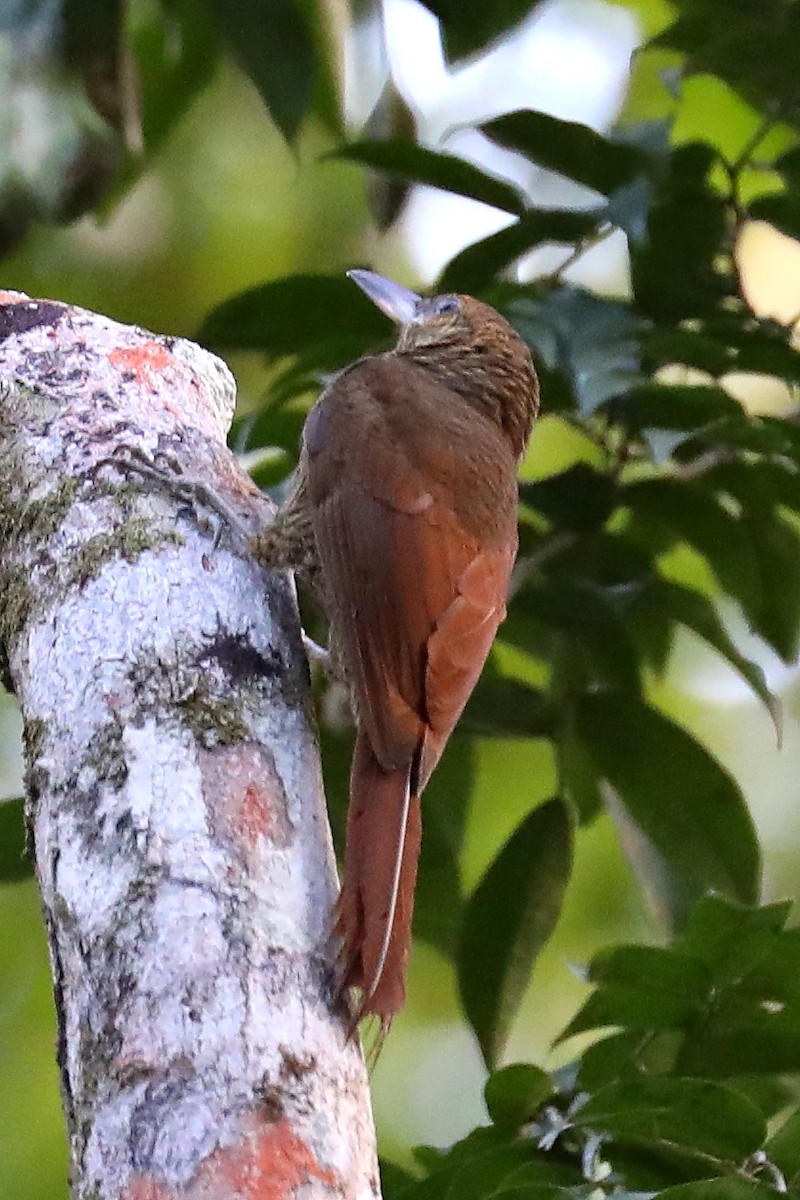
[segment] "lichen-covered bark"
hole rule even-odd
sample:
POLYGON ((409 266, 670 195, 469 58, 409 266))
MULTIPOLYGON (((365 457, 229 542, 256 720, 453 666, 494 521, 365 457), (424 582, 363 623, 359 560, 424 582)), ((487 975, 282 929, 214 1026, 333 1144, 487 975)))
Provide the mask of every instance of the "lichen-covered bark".
POLYGON ((216 548, 193 511, 156 483, 99 461, 130 447, 214 486, 252 530, 267 517, 264 503, 223 445, 233 406, 233 381, 222 363, 188 342, 150 335, 69 306, 0 292, 0 635, 4 673, 18 695, 25 722, 29 826, 50 946, 59 1030, 58 1047, 75 1200, 281 1200, 285 1197, 375 1197, 379 1193, 366 1077, 358 1046, 347 1039, 347 1015, 332 1011, 330 917, 336 882, 309 708, 307 674, 290 582, 283 575, 263 573, 225 529, 216 548))

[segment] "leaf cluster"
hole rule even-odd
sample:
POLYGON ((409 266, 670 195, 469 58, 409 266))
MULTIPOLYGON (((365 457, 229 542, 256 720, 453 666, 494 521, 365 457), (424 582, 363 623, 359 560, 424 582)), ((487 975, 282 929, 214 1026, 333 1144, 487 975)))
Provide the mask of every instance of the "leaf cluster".
POLYGON ((445 1153, 425 1148, 416 1151, 421 1177, 388 1171, 385 1192, 388 1200, 435 1200, 465 1196, 531 1200, 611 1194, 623 1197, 659 1194, 674 1200, 730 1200, 800 1194, 800 1110, 790 1108, 798 1093, 786 1078, 800 1067, 800 930, 785 928, 788 904, 746 908, 716 896, 699 901, 683 935, 668 949, 630 944, 603 951, 589 967, 594 992, 563 1033, 563 1040, 592 1029, 601 1035, 576 1064, 551 1075, 525 1062, 504 1067, 489 1075, 484 1096, 492 1125, 476 1130, 445 1153))

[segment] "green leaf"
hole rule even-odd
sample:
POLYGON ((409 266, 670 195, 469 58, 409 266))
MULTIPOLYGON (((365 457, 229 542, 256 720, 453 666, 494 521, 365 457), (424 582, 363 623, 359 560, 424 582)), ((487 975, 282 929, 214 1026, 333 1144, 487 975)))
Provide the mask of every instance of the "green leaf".
MULTIPOLYGON (((199 92, 211 82, 218 67, 220 55, 219 37, 213 20, 206 7, 191 0, 167 0, 159 10, 143 6, 138 13, 131 35, 131 47, 136 59, 141 97, 141 118, 143 142, 150 157, 156 153, 199 92)), ((129 173, 140 168, 136 164, 130 164, 129 173)))
POLYGON ((542 0, 492 0, 491 4, 483 0, 424 0, 425 6, 438 17, 441 23, 443 42, 449 60, 459 59, 490 48, 493 43, 513 28, 539 6, 542 0))
MULTIPOLYGON (((738 502, 741 511, 733 517, 748 540, 755 560, 755 578, 761 582, 760 596, 755 604, 753 596, 736 595, 756 630, 787 663, 795 662, 798 650, 798 633, 800 629, 800 536, 793 524, 783 520, 774 507, 782 489, 795 508, 800 502, 800 492, 795 475, 773 464, 731 462, 718 464, 706 471, 702 481, 703 490, 714 489, 738 502), (774 581, 779 578, 782 586, 774 587, 774 581)), ((717 502, 727 512, 722 501, 717 502)))
MULTIPOLYGON (((411 108, 389 74, 385 80, 381 93, 362 131, 362 136, 377 145, 395 140, 405 144, 416 145, 417 121, 411 108)), ((393 224, 405 205, 411 188, 410 182, 403 176, 379 169, 366 171, 365 192, 370 213, 379 231, 383 232, 393 224)), ((380 44, 384 41, 383 22, 380 16, 380 6, 369 0, 373 10, 371 16, 364 14, 359 18, 370 31, 373 39, 380 44)))
MULTIPOLYGON (((499 1190, 491 1192, 492 1200, 564 1200, 565 1192, 563 1187, 553 1184, 531 1183, 519 1183, 508 1187, 502 1186, 499 1190)), ((482 1200, 485 1193, 481 1193, 482 1200)))
POLYGON ((696 905, 682 941, 682 946, 687 952, 700 958, 713 968, 715 982, 727 985, 737 982, 765 957, 775 935, 783 931, 791 909, 791 902, 781 902, 753 908, 745 907, 721 896, 706 896, 696 905))
MULTIPOLYGON (((671 948, 624 946, 600 954, 591 965, 590 978, 597 987, 562 1035, 562 1039, 593 1029, 617 1025, 622 1031, 587 1051, 580 1072, 581 1086, 592 1090, 611 1079, 677 1072, 697 1078, 729 1079, 735 1087, 746 1089, 757 1104, 772 1075, 797 1070, 800 1063, 800 929, 783 930, 790 910, 787 903, 748 908, 715 895, 701 899, 692 914, 686 934, 671 948)), ((769 1114, 786 1105, 786 1098, 771 1096, 769 1114)))
POLYGON ((749 314, 738 319, 713 320, 711 329, 719 329, 720 335, 728 345, 729 359, 728 370, 770 375, 788 382, 800 382, 800 354, 790 341, 791 329, 768 320, 755 321, 749 314))
MULTIPOLYGON (((332 52, 331 12, 325 0, 296 0, 306 19, 313 43, 315 64, 312 97, 308 115, 321 124, 325 131, 338 141, 344 137, 344 125, 341 76, 342 66, 337 54, 332 52)), ((373 115, 378 119, 379 115, 373 108, 373 115)))
POLYGON ((796 145, 779 155, 773 164, 773 169, 782 176, 788 185, 796 185, 800 183, 800 148, 796 145))
POLYGON ((737 516, 721 503, 715 495, 699 481, 659 478, 633 482, 623 489, 621 499, 636 515, 670 531, 676 541, 684 541, 705 557, 723 589, 740 603, 745 613, 757 628, 766 603, 759 561, 751 533, 737 516))
POLYGON ((536 958, 555 928, 572 862, 572 826, 563 802, 554 798, 533 811, 520 825, 492 863, 467 904, 458 962, 459 985, 464 1009, 475 1032, 488 1067, 493 1067, 502 1053, 517 1009, 524 995, 536 958))
MULTIPOLYGON (((775 457, 748 461, 741 459, 719 463, 709 468, 704 474, 705 480, 723 492, 735 498, 745 507, 753 510, 758 509, 766 515, 774 511, 776 504, 781 504, 794 511, 800 511, 800 466, 791 459, 775 457)), ((759 430, 771 440, 772 430, 765 430, 762 425, 759 430)))
MULTIPOLYGON (((745 1089, 763 1112, 760 1097, 775 1075, 796 1071, 800 1062, 800 930, 783 931, 789 906, 783 904, 748 910, 714 895, 699 901, 685 936, 674 949, 623 946, 598 957, 590 972, 597 987, 561 1037, 616 1024, 622 1031, 587 1051, 580 1069, 580 1085, 591 1090, 610 1080, 677 1072, 697 1078, 727 1079, 740 1090, 745 1089)), ((786 1096, 772 1094, 765 1116, 786 1105, 786 1096)))
POLYGON ((771 1187, 726 1174, 723 1178, 700 1180, 668 1187, 659 1192, 659 1200, 775 1200, 776 1191, 771 1187))
POLYGON ((769 1139, 764 1148, 767 1159, 778 1168, 789 1183, 800 1181, 800 1109, 797 1109, 789 1116, 769 1139))
POLYGON ((680 325, 667 325, 655 328, 643 341, 643 355, 648 366, 653 372, 663 366, 679 364, 696 368, 709 374, 716 378, 733 369, 734 350, 723 341, 710 335, 705 329, 688 328, 680 325))
POLYGON ((527 209, 525 196, 512 184, 488 173, 481 168, 456 155, 426 148, 410 140, 387 139, 383 140, 363 140, 343 145, 330 156, 362 164, 412 182, 437 188, 472 199, 521 217, 527 209))
POLYGON ((479 292, 487 287, 499 273, 533 248, 546 243, 562 243, 571 244, 593 233, 605 218, 605 207, 597 207, 581 213, 562 209, 532 210, 511 225, 466 247, 446 265, 436 288, 441 292, 479 292))
MULTIPOLYGON (((789 900, 758 906, 747 906, 720 895, 707 895, 695 905, 684 935, 678 943, 681 952, 705 964, 711 970, 712 992, 718 1000, 720 989, 740 986, 755 971, 760 972, 761 982, 772 995, 778 989, 784 999, 789 995, 800 996, 800 930, 785 928, 792 906, 789 900), (766 983, 763 976, 766 966, 778 967, 780 982, 771 977, 766 983)), ((672 950, 661 950, 661 954, 671 954, 672 950)))
POLYGON ((704 482, 720 491, 723 497, 732 498, 741 508, 741 521, 750 534, 764 584, 762 604, 754 621, 759 632, 788 664, 796 661, 800 628, 800 538, 794 523, 784 520, 775 507, 780 503, 800 512, 800 491, 798 472, 794 461, 719 462, 705 473, 704 482), (781 575, 781 587, 770 587, 768 582, 781 575))
POLYGON ((531 483, 525 482, 520 485, 520 498, 522 502, 545 516, 557 527, 582 532, 588 532, 604 524, 613 509, 616 496, 616 483, 609 474, 597 470, 588 464, 579 462, 562 472, 531 483))
POLYGON ((693 902, 711 889, 749 903, 757 899, 760 877, 759 849, 752 821, 737 783, 698 742, 676 724, 629 693, 601 692, 585 696, 578 704, 576 727, 601 773, 616 791, 624 815, 638 834, 640 842, 628 841, 626 848, 635 870, 661 890, 665 881, 658 876, 664 871, 669 885, 668 903, 673 924, 684 925, 693 902))
POLYGON ((575 1116, 575 1124, 624 1143, 682 1151, 737 1164, 761 1146, 766 1132, 764 1120, 758 1108, 748 1099, 722 1084, 698 1079, 667 1077, 644 1077, 607 1085, 593 1095, 575 1116))
POLYGON ((763 601, 757 614, 752 614, 756 629, 788 665, 796 661, 800 644, 798 636, 800 629, 800 535, 794 527, 773 515, 744 510, 743 521, 751 535, 763 581, 763 601))
POLYGON ((461 728, 482 736, 506 737, 548 737, 552 735, 558 722, 558 715, 546 692, 520 681, 485 671, 465 708, 460 724, 461 728))
POLYGON ((612 418, 625 424, 628 429, 639 431, 651 428, 696 432, 698 427, 741 415, 742 409, 736 400, 718 387, 667 385, 653 382, 639 386, 613 401, 609 407, 612 418))
MULTIPOLYGON (((674 624, 659 602, 657 594, 652 588, 653 577, 645 583, 630 611, 630 625, 643 665, 657 676, 663 676, 669 664, 675 640, 674 624)), ((646 532, 640 532, 640 542, 647 542, 653 526, 648 526, 646 532)), ((651 550, 656 554, 659 548, 650 541, 651 550)), ((633 532, 632 523, 627 526, 626 534, 633 532)))
POLYGON ((553 1185, 580 1183, 579 1171, 552 1161, 552 1156, 538 1155, 529 1141, 509 1136, 508 1130, 492 1126, 477 1129, 445 1153, 424 1147, 415 1149, 415 1157, 428 1169, 429 1175, 407 1194, 409 1200, 481 1200, 501 1194, 509 1187, 530 1186, 548 1189, 535 1195, 537 1200, 559 1200, 553 1185))
POLYGON ((248 472, 252 480, 261 491, 271 493, 285 483, 297 463, 286 450, 276 447, 271 449, 265 447, 263 456, 256 463, 248 465, 248 472))
POLYGON ((592 1044, 583 1054, 580 1063, 578 1082, 581 1090, 594 1092, 608 1083, 623 1079, 638 1078, 644 1074, 663 1075, 671 1073, 674 1069, 680 1038, 679 1031, 669 1029, 655 1033, 651 1030, 634 1028, 612 1035, 592 1044))
POLYGON ((547 1073, 531 1064, 515 1062, 491 1074, 484 1087, 484 1099, 491 1119, 496 1126, 514 1131, 533 1118, 540 1107, 554 1093, 554 1084, 547 1073))
POLYGON ((640 312, 662 321, 672 321, 705 315, 716 310, 721 300, 735 290, 735 281, 729 270, 718 266, 728 235, 728 219, 725 204, 707 180, 716 156, 711 146, 699 143, 688 143, 677 148, 670 154, 667 174, 654 195, 648 218, 647 237, 631 245, 631 263, 634 292, 640 312))
POLYGON ((422 844, 414 910, 414 934, 450 958, 455 958, 463 917, 464 898, 462 891, 460 860, 467 814, 472 797, 475 768, 474 746, 460 724, 458 732, 452 738, 425 791, 424 806, 425 835, 422 844))
POLYGON ((416 1178, 412 1174, 391 1161, 380 1159, 380 1171, 381 1193, 383 1200, 398 1200, 416 1184, 416 1178))
POLYGON ((670 1030, 683 1027, 704 1010, 711 987, 711 974, 706 964, 690 955, 671 949, 633 945, 617 947, 602 952, 592 961, 589 978, 597 987, 562 1035, 562 1040, 577 1033, 608 1026, 620 1026, 630 1029, 670 1030))
POLYGON ((776 418, 756 417, 741 412, 736 416, 719 422, 708 428, 698 430, 693 438, 686 440, 676 452, 675 458, 682 462, 691 462, 709 448, 718 453, 719 447, 723 446, 738 450, 749 450, 760 455, 771 456, 785 456, 794 468, 800 461, 800 444, 794 441, 795 431, 790 422, 776 418))
POLYGON ((503 630, 503 638, 525 650, 530 650, 531 620, 535 619, 544 629, 560 636, 550 653, 562 660, 562 668, 586 681, 603 683, 637 694, 641 689, 640 667, 636 647, 627 628, 624 615, 614 603, 614 589, 602 587, 567 575, 550 576, 532 572, 514 596, 511 615, 503 630))
POLYGON ((281 451, 295 464, 302 431, 307 411, 294 408, 267 407, 237 423, 232 432, 232 444, 239 453, 276 446, 281 451))
POLYGON ((800 1011, 796 1005, 773 1009, 774 1000, 764 997, 762 1011, 756 1011, 753 1003, 744 1005, 740 996, 732 996, 730 1003, 736 1015, 736 1020, 731 1013, 723 1020, 713 1023, 701 1034, 685 1040, 679 1059, 682 1069, 694 1075, 709 1078, 726 1078, 744 1073, 749 1075, 762 1074, 766 1076, 800 1071, 800 1011))
POLYGON ((482 133, 506 149, 517 151, 538 165, 584 185, 608 197, 617 189, 631 182, 649 166, 649 158, 636 146, 608 139, 586 125, 558 118, 543 112, 532 110, 518 110, 503 115, 479 126, 482 133))
POLYGON ((214 0, 213 9, 231 47, 243 68, 256 86, 275 124, 288 142, 294 141, 313 97, 316 62, 313 38, 303 6, 295 0, 214 0))
POLYGON ((795 462, 800 463, 800 423, 796 420, 771 417, 762 417, 758 422, 764 429, 782 441, 785 452, 794 458, 795 462))
POLYGON ((591 823, 602 810, 601 783, 598 779, 594 763, 580 738, 575 736, 571 711, 567 710, 555 748, 560 786, 567 800, 574 807, 579 825, 591 823))
POLYGON ((800 91, 793 52, 800 38, 800 12, 795 4, 779 0, 761 0, 758 7, 724 0, 693 0, 691 4, 680 3, 681 15, 649 44, 679 50, 686 54, 685 72, 690 73, 707 73, 721 78, 751 105, 774 116, 795 122, 800 120, 800 91))
POLYGON ((740 652, 726 630, 713 604, 704 596, 695 590, 664 579, 657 579, 650 586, 656 602, 670 618, 690 629, 716 649, 723 658, 741 675, 764 704, 772 719, 777 733, 780 738, 782 722, 779 702, 769 689, 763 670, 740 652))
POLYGON ((0 801, 0 883, 13 882, 27 878, 33 874, 33 865, 26 849, 24 807, 24 798, 0 801))
POLYGON ((749 211, 753 221, 767 221, 778 230, 788 237, 800 242, 800 203, 792 191, 774 196, 761 196, 751 202, 749 211))
POLYGON ((640 246, 646 242, 649 215, 654 190, 652 182, 644 176, 640 176, 631 182, 620 187, 610 196, 608 204, 608 219, 626 234, 629 244, 640 246))
MULTIPOLYGON (((330 347, 336 360, 345 352, 352 358, 391 335, 389 322, 355 285, 344 276, 298 274, 254 287, 226 300, 207 316, 197 336, 202 343, 226 350, 260 350, 272 358, 315 351, 318 362, 321 356, 320 346, 330 347)), ((340 365, 344 365, 350 359, 344 358, 340 365)))
POLYGON ((797 1099, 797 1094, 789 1075, 756 1074, 752 1073, 738 1074, 731 1073, 728 1077, 729 1084, 742 1094, 748 1096, 759 1108, 765 1118, 769 1121, 785 1114, 787 1110, 797 1099))
POLYGON ((628 305, 570 286, 563 286, 541 298, 523 295, 506 303, 505 312, 526 342, 545 359, 547 365, 565 374, 570 382, 576 408, 587 417, 605 402, 627 391, 640 382, 640 338, 647 325, 628 305))

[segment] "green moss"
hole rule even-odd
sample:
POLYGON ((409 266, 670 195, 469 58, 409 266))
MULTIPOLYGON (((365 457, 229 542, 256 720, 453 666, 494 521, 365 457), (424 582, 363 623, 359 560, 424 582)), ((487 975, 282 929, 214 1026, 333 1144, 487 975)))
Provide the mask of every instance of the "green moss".
POLYGON ((234 745, 249 737, 249 729, 241 714, 241 701, 222 697, 212 692, 205 678, 201 674, 194 689, 179 699, 175 706, 186 726, 203 746, 208 747, 234 745))
POLYGON ((98 479, 94 484, 93 495, 100 497, 113 497, 118 506, 128 515, 133 513, 137 500, 141 499, 143 493, 141 484, 131 480, 120 483, 116 483, 103 479, 98 479))
POLYGON ((88 768, 94 772, 99 779, 109 783, 119 790, 128 778, 128 768, 123 743, 123 726, 119 720, 113 719, 104 725, 93 739, 88 753, 81 763, 81 770, 88 768))
POLYGON ((0 570, 0 642, 5 650, 22 627, 27 623, 34 604, 35 597, 28 574, 20 568, 0 570))
POLYGON ((68 571, 62 582, 66 588, 75 585, 81 587, 88 581, 97 577, 106 563, 119 555, 132 563, 143 551, 156 549, 165 544, 181 544, 183 540, 179 534, 172 530, 159 530, 155 528, 153 519, 148 517, 130 517, 112 530, 95 535, 85 542, 70 559, 68 571))
POLYGON ((32 717, 24 721, 23 736, 23 741, 26 761, 29 766, 33 765, 40 756, 47 726, 45 722, 39 718, 32 717))
POLYGON ((242 714, 243 699, 222 694, 214 689, 212 681, 205 671, 188 663, 189 653, 179 645, 177 649, 178 665, 174 662, 166 663, 150 656, 131 661, 127 674, 133 691, 144 709, 165 714, 167 718, 177 716, 181 723, 203 747, 212 748, 222 745, 233 745, 247 739, 250 734, 249 727, 242 714))
MULTIPOLYGON (((18 461, 11 461, 0 474, 0 487, 5 488, 5 500, 0 513, 0 545, 6 546, 14 538, 23 536, 36 543, 43 543, 60 527, 78 492, 79 484, 75 479, 66 479, 44 497, 16 503, 13 498, 21 493, 18 461)), ((30 582, 30 570, 28 564, 11 566, 5 560, 0 566, 0 643, 5 649, 30 618, 36 597, 30 582)))
MULTIPOLYGON (((132 563, 145 550, 155 550, 166 544, 184 544, 181 535, 172 529, 160 529, 153 517, 131 516, 136 498, 141 496, 141 490, 129 483, 113 485, 102 482, 95 487, 101 495, 112 496, 124 514, 124 520, 112 529, 93 536, 73 553, 60 576, 56 596, 47 588, 45 598, 50 601, 74 586, 81 587, 89 580, 97 577, 105 565, 118 555, 132 563)), ((29 491, 30 481, 24 489, 19 462, 10 460, 0 471, 0 485, 7 499, 0 510, 0 545, 4 546, 18 538, 23 538, 38 548, 44 548, 52 536, 62 525, 67 514, 74 504, 85 481, 68 477, 42 498, 15 503, 13 497, 29 491)), ((30 619, 40 595, 31 587, 30 564, 12 565, 0 563, 0 673, 7 672, 7 648, 30 619)))

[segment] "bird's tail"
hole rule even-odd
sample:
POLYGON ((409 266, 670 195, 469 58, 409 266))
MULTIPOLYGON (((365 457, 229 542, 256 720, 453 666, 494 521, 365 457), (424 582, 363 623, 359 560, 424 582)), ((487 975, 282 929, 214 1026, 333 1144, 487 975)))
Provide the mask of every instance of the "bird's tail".
POLYGON ((387 772, 380 766, 363 731, 358 731, 352 764, 343 886, 337 908, 336 928, 342 942, 342 988, 359 987, 362 996, 354 1020, 370 1015, 378 1016, 384 1034, 404 1002, 406 969, 410 947, 414 892, 421 839, 421 815, 415 761, 407 768, 387 772))

